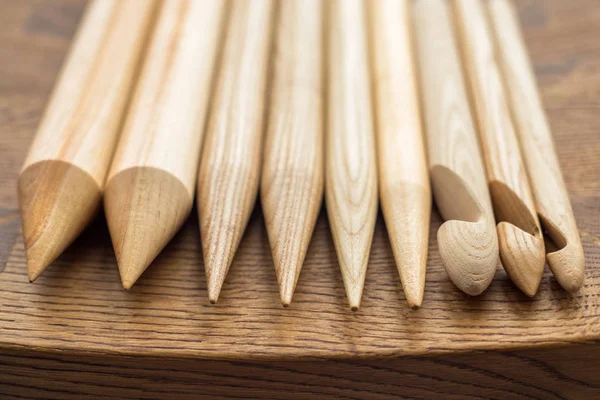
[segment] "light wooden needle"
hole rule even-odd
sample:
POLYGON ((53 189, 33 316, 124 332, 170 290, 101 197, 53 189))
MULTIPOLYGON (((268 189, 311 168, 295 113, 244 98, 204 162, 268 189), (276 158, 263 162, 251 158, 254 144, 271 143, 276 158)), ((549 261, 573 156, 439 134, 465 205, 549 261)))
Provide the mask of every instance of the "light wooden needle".
POLYGON ((425 280, 431 205, 431 194, 425 152, 411 38, 410 0, 377 0, 369 2, 371 41, 377 134, 379 178, 379 190, 383 212, 395 259, 407 302, 412 309, 422 304, 425 280))
POLYGON ((577 292, 584 283, 585 258, 578 231, 566 188, 563 180, 550 129, 536 84, 535 77, 528 56, 526 47, 520 32, 518 18, 509 1, 499 0, 490 0, 487 5, 497 44, 499 61, 502 69, 519 140, 534 196, 536 209, 543 226, 558 249, 546 255, 549 266, 560 285, 569 292, 577 292))
POLYGON ((446 1, 434 0, 418 0, 415 4, 415 17, 425 120, 426 124, 430 172, 435 201, 442 216, 446 221, 437 232, 439 249, 442 261, 450 277, 457 287, 469 295, 479 295, 491 284, 499 260, 498 243, 493 212, 465 86, 449 5, 446 1))
POLYGON ((535 209, 533 197, 521 155, 499 66, 495 52, 494 43, 489 27, 484 3, 479 0, 458 0, 454 2, 456 19, 462 42, 464 61, 478 123, 479 136, 485 163, 489 188, 496 217, 500 255, 503 265, 509 276, 519 289, 529 296, 534 296, 540 284, 545 264, 545 255, 543 238, 535 209))
POLYGON ((352 310, 358 310, 361 300, 378 207, 377 180, 373 119, 369 77, 365 4, 360 0, 334 0, 329 3, 328 79, 328 127, 326 143, 326 201, 328 216, 349 303, 352 310))
POLYGON ((189 214, 193 201, 205 120, 208 107, 213 71, 218 47, 225 2, 218 0, 182 0, 178 1, 163 1, 135 94, 107 181, 105 196, 105 211, 123 285, 126 289, 130 288, 179 229, 189 214), (202 27, 202 34, 198 35, 198 26, 202 27))
POLYGON ((213 304, 217 302, 222 286, 251 214, 258 191, 263 130, 263 116, 271 39, 271 29, 275 2, 271 0, 233 1, 224 50, 212 105, 206 141, 203 150, 198 182, 198 208, 209 301, 213 304))
POLYGON ((26 248, 29 280, 35 281, 46 267, 62 253, 91 221, 99 207, 107 171, 118 136, 121 121, 154 12, 155 2, 144 0, 121 1, 117 0, 96 0, 88 7, 75 40, 59 77, 19 178, 19 196, 25 248, 26 248))
POLYGON ((276 48, 274 54, 274 78, 271 89, 268 127, 264 151, 264 160, 261 182, 261 201, 278 281, 281 300, 284 307, 289 306, 296 286, 322 202, 324 174, 323 169, 323 23, 322 2, 318 0, 289 0, 281 3, 276 28, 276 48))

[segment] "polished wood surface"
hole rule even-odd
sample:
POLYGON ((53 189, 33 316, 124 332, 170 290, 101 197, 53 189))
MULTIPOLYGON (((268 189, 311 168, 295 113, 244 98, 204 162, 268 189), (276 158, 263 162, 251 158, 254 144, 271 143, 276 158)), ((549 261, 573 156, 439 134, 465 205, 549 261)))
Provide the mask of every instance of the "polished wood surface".
POLYGON ((485 294, 473 298, 462 293, 453 286, 442 266, 434 236, 442 221, 435 207, 432 212, 427 279, 422 307, 415 311, 407 307, 382 217, 377 222, 361 308, 355 314, 347 308, 346 297, 325 213, 321 212, 291 307, 282 309, 263 218, 257 206, 216 306, 208 305, 197 218, 194 214, 131 290, 123 291, 103 215, 33 284, 28 283, 16 196, 16 179, 85 4, 79 0, 3 0, 0 4, 0 60, 20 60, 0 63, 0 270, 0 356, 0 394, 6 397, 73 399, 107 397, 156 399, 160 398, 233 397, 373 399, 401 397, 464 399, 535 399, 598 398, 600 394, 600 229, 599 140, 600 110, 600 11, 595 0, 526 0, 517 2, 534 66, 587 261, 585 286, 575 295, 568 295, 546 268, 538 294, 531 299, 522 294, 500 268, 485 294))

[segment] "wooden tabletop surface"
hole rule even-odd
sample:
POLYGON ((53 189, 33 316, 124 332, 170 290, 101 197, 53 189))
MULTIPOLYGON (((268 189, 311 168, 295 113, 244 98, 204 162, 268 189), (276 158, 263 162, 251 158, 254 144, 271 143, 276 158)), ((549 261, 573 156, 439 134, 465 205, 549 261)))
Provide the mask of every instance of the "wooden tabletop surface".
POLYGON ((573 297, 560 288, 547 268, 539 292, 532 300, 521 294, 500 267, 490 288, 482 295, 472 299, 455 288, 441 265, 435 234, 441 222, 437 210, 433 210, 426 286, 423 306, 415 312, 406 305, 382 218, 378 218, 361 309, 355 313, 349 310, 325 212, 321 214, 291 307, 282 309, 262 215, 257 206, 216 306, 208 304, 196 213, 130 291, 123 291, 103 214, 34 284, 28 283, 16 196, 17 175, 86 2, 80 0, 2 0, 0 7, 0 272, 0 352, 32 350, 73 354, 144 355, 175 358, 231 359, 362 358, 500 349, 519 349, 540 346, 600 342, 600 31, 600 9, 596 0, 517 0, 526 37, 555 138, 556 147, 571 198, 587 259, 585 287, 573 297))

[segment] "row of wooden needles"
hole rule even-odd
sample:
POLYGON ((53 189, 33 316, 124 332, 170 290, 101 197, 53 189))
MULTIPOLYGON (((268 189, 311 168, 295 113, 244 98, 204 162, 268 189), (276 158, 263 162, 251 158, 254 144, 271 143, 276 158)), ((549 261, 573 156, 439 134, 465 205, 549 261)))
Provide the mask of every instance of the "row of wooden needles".
POLYGON ((89 6, 22 170, 19 187, 29 278, 32 282, 64 250, 94 217, 102 198, 124 288, 130 288, 183 224, 191 210, 196 190, 209 301, 215 304, 259 192, 284 307, 290 304, 325 192, 330 225, 350 307, 355 310, 360 304, 379 200, 408 305, 418 307, 423 299, 431 206, 431 189, 444 222, 437 233, 440 256, 452 282, 465 293, 477 296, 489 286, 500 258, 509 277, 526 295, 533 296, 539 287, 546 259, 558 282, 570 293, 579 290, 584 280, 584 255, 515 11, 508 0, 284 0, 179 0, 95 0, 89 6), (547 254, 538 215, 556 248, 547 254))

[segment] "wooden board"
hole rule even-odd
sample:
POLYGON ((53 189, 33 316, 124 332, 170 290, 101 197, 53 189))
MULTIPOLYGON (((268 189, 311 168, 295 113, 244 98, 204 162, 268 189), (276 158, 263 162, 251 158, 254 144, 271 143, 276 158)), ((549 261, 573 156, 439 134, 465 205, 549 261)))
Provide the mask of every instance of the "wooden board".
POLYGON ((600 11, 595 0, 517 0, 570 195, 587 258, 585 287, 574 297, 563 291, 546 268, 539 293, 531 300, 521 293, 499 269, 490 288, 480 297, 470 298, 454 288, 441 264, 434 235, 441 221, 435 208, 432 213, 427 280, 422 308, 413 312, 406 304, 381 216, 377 223, 361 309, 354 314, 348 307, 325 212, 321 213, 291 307, 282 309, 262 215, 257 207, 216 306, 208 304, 196 212, 130 292, 123 291, 103 214, 35 284, 28 283, 16 199, 17 175, 85 3, 81 0, 3 0, 0 4, 0 264, 0 346, 0 397, 51 398, 195 398, 199 395, 215 398, 261 397, 276 398, 314 398, 318 396, 347 399, 409 397, 522 399, 600 398, 600 90, 600 11))

